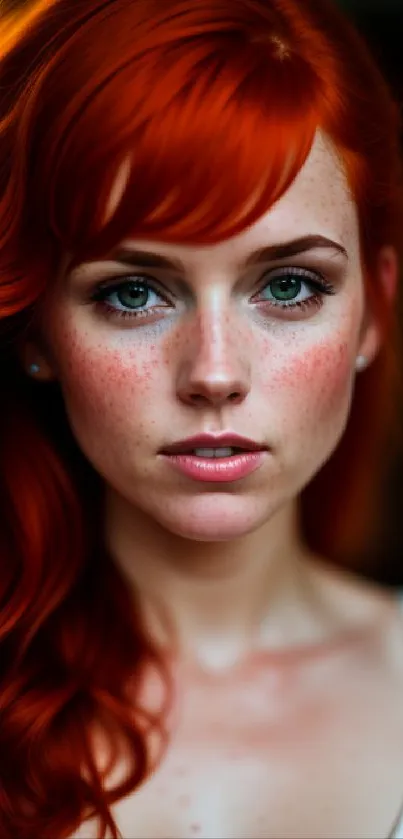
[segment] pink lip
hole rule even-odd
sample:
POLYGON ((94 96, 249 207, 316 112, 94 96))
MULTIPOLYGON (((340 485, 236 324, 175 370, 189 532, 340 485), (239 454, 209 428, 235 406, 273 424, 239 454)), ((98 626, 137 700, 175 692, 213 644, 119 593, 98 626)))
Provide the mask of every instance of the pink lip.
POLYGON ((268 447, 264 444, 231 432, 226 432, 219 434, 204 434, 196 435, 174 443, 163 448, 160 454, 169 455, 191 454, 194 449, 199 448, 216 448, 225 447, 240 448, 246 453, 266 451, 268 447))
POLYGON ((204 482, 226 482, 237 481, 250 475, 261 467, 267 455, 267 451, 259 451, 240 453, 226 458, 205 458, 190 454, 166 454, 162 455, 177 471, 194 480, 204 482))

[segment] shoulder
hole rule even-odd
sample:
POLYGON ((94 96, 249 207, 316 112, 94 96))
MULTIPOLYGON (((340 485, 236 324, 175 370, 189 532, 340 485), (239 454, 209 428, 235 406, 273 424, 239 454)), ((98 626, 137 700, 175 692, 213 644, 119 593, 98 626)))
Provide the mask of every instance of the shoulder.
POLYGON ((327 614, 332 616, 334 626, 339 628, 340 632, 359 631, 370 632, 382 650, 382 658, 398 669, 403 678, 403 590, 387 588, 354 572, 333 565, 320 557, 312 556, 311 567, 315 580, 315 588, 327 614))
POLYGON ((377 610, 392 609, 399 613, 399 607, 403 616, 403 589, 392 589, 368 578, 363 574, 335 565, 325 558, 312 553, 309 558, 309 563, 317 585, 322 588, 323 593, 328 599, 333 601, 335 608, 339 603, 346 615, 351 612, 356 615, 376 614, 377 610))

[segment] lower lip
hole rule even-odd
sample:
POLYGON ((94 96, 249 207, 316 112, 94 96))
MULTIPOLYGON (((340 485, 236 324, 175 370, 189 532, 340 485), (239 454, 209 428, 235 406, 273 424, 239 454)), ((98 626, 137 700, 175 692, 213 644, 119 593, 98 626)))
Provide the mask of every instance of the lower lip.
POLYGON ((266 450, 240 454, 222 458, 205 458, 195 455, 162 455, 173 467, 188 477, 198 481, 207 482, 229 482, 239 480, 248 476, 261 467, 267 455, 266 450))

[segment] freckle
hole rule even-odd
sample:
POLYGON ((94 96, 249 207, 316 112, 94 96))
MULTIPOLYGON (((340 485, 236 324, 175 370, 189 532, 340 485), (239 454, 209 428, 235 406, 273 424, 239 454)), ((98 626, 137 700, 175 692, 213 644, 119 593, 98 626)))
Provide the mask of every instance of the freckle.
POLYGON ((179 796, 178 801, 179 806, 182 808, 186 808, 190 806, 191 800, 191 796, 186 794, 179 796))
POLYGON ((175 775, 178 777, 184 777, 186 774, 186 768, 184 767, 178 767, 175 772, 175 775))
POLYGON ((192 833, 196 833, 200 832, 201 828, 201 827, 200 823, 192 823, 190 827, 191 827, 191 829, 192 833))

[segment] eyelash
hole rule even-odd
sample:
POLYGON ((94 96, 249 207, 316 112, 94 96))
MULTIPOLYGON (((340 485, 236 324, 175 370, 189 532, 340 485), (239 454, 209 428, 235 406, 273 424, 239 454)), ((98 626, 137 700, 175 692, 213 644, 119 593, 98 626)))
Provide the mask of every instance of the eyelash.
MULTIPOLYGON (((260 294, 280 277, 288 277, 302 279, 304 284, 310 287, 314 292, 311 297, 296 303, 276 303, 268 300, 262 301, 263 305, 273 309, 306 311, 314 308, 318 309, 322 303, 324 295, 334 295, 336 292, 333 286, 326 280, 322 274, 317 273, 313 274, 301 268, 279 268, 272 279, 261 287, 260 294)), ((157 286, 144 275, 132 275, 135 279, 124 277, 120 283, 114 281, 106 285, 98 286, 90 298, 91 302, 96 302, 107 318, 111 319, 118 318, 147 318, 150 310, 118 310, 105 301, 108 296, 130 286, 135 286, 152 291, 160 297, 164 297, 157 286)))

